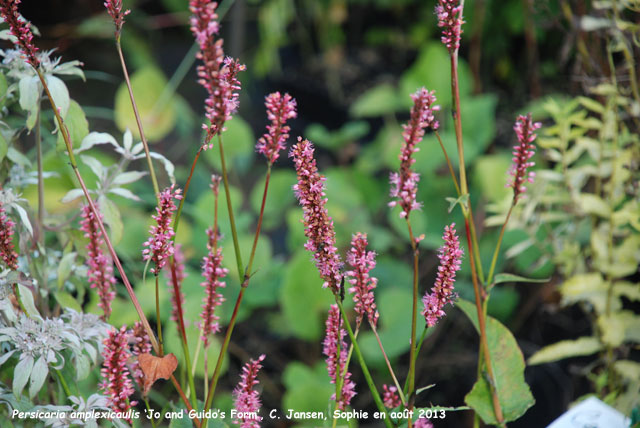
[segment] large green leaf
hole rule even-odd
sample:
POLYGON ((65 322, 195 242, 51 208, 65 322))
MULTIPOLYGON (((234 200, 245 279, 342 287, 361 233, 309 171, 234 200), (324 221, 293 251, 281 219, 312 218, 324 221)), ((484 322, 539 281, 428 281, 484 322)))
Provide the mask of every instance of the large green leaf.
MULTIPOLYGON (((75 100, 71 100, 65 121, 73 147, 75 148, 79 147, 84 138, 89 134, 89 126, 84 112, 81 107, 75 100)), ((59 131, 55 148, 59 151, 65 151, 66 147, 61 133, 59 131)))
MULTIPOLYGON (((160 140, 169 133, 174 127, 176 119, 175 100, 170 100, 160 107, 156 107, 156 103, 159 99, 163 89, 167 84, 167 80, 162 71, 154 66, 147 66, 134 73, 131 77, 131 84, 146 137, 150 142, 160 140)), ((131 130, 135 138, 140 138, 140 134, 138 129, 129 94, 126 84, 122 83, 116 92, 115 101, 115 120, 118 127, 123 132, 127 129, 131 130)))
MULTIPOLYGON (((524 379, 525 362, 521 351, 511 332, 502 324, 494 318, 486 317, 486 332, 489 349, 496 385, 495 385, 505 422, 516 420, 524 414, 535 402, 530 390, 524 379)), ((481 377, 476 383, 473 388, 465 397, 466 404, 473 408, 486 424, 495 424, 497 421, 494 413, 489 384, 485 378, 481 377)), ((458 300, 457 305, 467 316, 478 330, 477 312, 475 305, 468 301, 458 300)))
POLYGON ((562 341, 546 346, 538 351, 528 359, 528 365, 534 365, 557 361, 563 359, 573 357, 590 355, 604 348, 602 344, 596 337, 582 337, 575 340, 568 340, 562 341))
POLYGON ((324 363, 318 363, 314 367, 310 367, 298 362, 292 362, 286 366, 282 378, 286 388, 286 392, 283 398, 283 408, 303 412, 321 412, 326 410, 331 394, 335 392, 335 388, 331 383, 324 363))

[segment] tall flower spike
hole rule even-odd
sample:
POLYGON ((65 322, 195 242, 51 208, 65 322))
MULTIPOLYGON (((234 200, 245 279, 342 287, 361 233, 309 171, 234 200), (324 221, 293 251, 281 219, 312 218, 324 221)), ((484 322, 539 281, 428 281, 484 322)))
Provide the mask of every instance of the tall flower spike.
POLYGON ((383 402, 385 406, 390 409, 393 409, 401 405, 401 401, 398 395, 398 391, 397 387, 384 384, 383 387, 383 402))
POLYGON ((0 256, 7 267, 12 270, 17 270, 18 266, 17 254, 15 250, 12 237, 14 233, 14 228, 15 224, 6 214, 2 202, 0 202, 0 256))
POLYGON ((116 39, 119 39, 124 21, 124 17, 130 13, 130 10, 122 11, 122 0, 106 0, 104 4, 115 25, 115 33, 116 39))
POLYGON ((405 143, 399 156, 401 162, 399 172, 390 174, 391 191, 390 196, 396 199, 387 204, 391 207, 399 205, 403 208, 399 217, 404 218, 408 217, 411 211, 421 208, 421 204, 416 201, 417 185, 420 177, 418 173, 414 172, 411 168, 415 161, 411 156, 420 149, 415 146, 422 140, 426 128, 438 129, 439 124, 434 116, 434 112, 439 110, 440 106, 434 105, 436 98, 433 91, 428 91, 423 87, 411 96, 414 102, 409 122, 403 126, 403 136, 405 143))
POLYGON ((266 96, 265 105, 267 109, 267 116, 271 123, 267 128, 267 132, 259 140, 256 147, 257 151, 265 156, 271 165, 279 158, 279 152, 285 148, 284 144, 289 137, 290 127, 286 125, 286 120, 297 117, 296 106, 296 100, 291 97, 288 93, 281 95, 279 91, 266 96))
POLYGON ((324 182, 326 178, 319 174, 314 157, 314 146, 308 141, 298 137, 298 144, 294 145, 288 156, 293 157, 297 176, 297 183, 293 187, 295 194, 303 208, 303 220, 305 227, 305 234, 308 239, 304 248, 314 253, 313 258, 323 280, 323 287, 329 287, 334 293, 338 293, 342 277, 341 273, 342 263, 337 251, 333 221, 327 212, 324 182))
POLYGON ((438 26, 442 28, 442 34, 441 41, 449 50, 452 53, 458 49, 462 32, 462 25, 464 22, 462 17, 463 7, 460 3, 460 0, 438 0, 438 4, 435 9, 438 20, 438 26))
POLYGON ((514 128, 519 142, 519 144, 514 146, 512 159, 513 163, 509 173, 512 177, 505 187, 512 187, 514 192, 514 204, 518 201, 522 193, 526 192, 525 181, 532 183, 536 173, 531 171, 527 173, 527 169, 535 165, 535 163, 529 160, 535 153, 535 147, 533 143, 537 136, 534 132, 541 127, 541 123, 537 122, 532 122, 531 113, 525 116, 521 115, 517 118, 514 128))
MULTIPOLYGON (((88 268, 88 277, 91 288, 96 288, 99 298, 98 306, 103 310, 103 320, 107 320, 111 313, 111 304, 116 294, 113 287, 116 282, 113 273, 113 264, 112 259, 103 253, 104 241, 98 222, 94 214, 89 205, 85 205, 82 209, 81 229, 84 233, 84 235, 89 241, 86 247, 88 251, 88 256, 87 260, 88 268)), ((101 220, 103 215, 99 213, 101 220)))
POLYGON ((456 234, 455 223, 445 227, 443 238, 445 244, 439 249, 438 256, 440 263, 435 283, 431 290, 431 294, 426 293, 422 300, 424 305, 422 313, 426 320, 427 326, 432 327, 437 323, 439 319, 445 315, 443 308, 448 303, 452 303, 455 296, 453 289, 455 281, 456 273, 460 268, 463 251, 460 247, 458 238, 456 234))
MULTIPOLYGON (((143 325, 139 320, 134 325, 131 333, 130 340, 133 341, 132 348, 132 355, 136 357, 142 354, 146 354, 151 352, 152 346, 149 340, 149 337, 143 325)), ((144 387, 144 374, 140 366, 137 358, 135 358, 132 364, 132 371, 131 369, 132 376, 142 391, 144 387)))
POLYGON ((109 332, 109 336, 103 341, 104 347, 102 354, 104 359, 101 373, 103 380, 100 386, 108 397, 110 407, 117 412, 125 412, 137 403, 129 400, 134 391, 127 366, 127 361, 129 357, 127 341, 128 337, 126 326, 122 326, 119 330, 114 329, 109 332))
MULTIPOLYGON (((344 410, 349 404, 352 398, 356 395, 355 388, 355 384, 351 379, 351 373, 344 370, 348 352, 347 345, 344 339, 346 332, 341 326, 341 319, 339 307, 335 304, 330 307, 326 324, 326 335, 323 344, 323 352, 326 357, 327 369, 332 384, 336 384, 336 377, 345 372, 340 399, 337 404, 339 409, 344 410), (340 355, 338 359, 338 343, 340 343, 340 355)), ((330 399, 336 400, 335 392, 330 399)))
POLYGON ((182 199, 181 189, 175 189, 173 185, 161 192, 159 196, 160 202, 156 209, 157 214, 151 217, 157 222, 150 227, 150 238, 143 244, 146 248, 142 251, 144 260, 152 260, 155 266, 150 269, 150 273, 158 274, 165 265, 170 256, 174 254, 174 248, 172 238, 175 234, 171 224, 173 213, 177 208, 173 199, 182 199))
POLYGON ((208 248, 208 254, 203 258, 202 275, 205 279, 201 284, 205 289, 205 297, 203 301, 200 326, 205 347, 208 345, 209 337, 220 331, 220 327, 218 323, 219 318, 215 313, 215 309, 225 301, 224 297, 219 291, 220 288, 224 288, 226 284, 222 279, 227 275, 228 269, 222 267, 223 256, 222 255, 222 248, 217 248, 217 243, 218 237, 214 229, 210 228, 206 231, 209 237, 208 248))
POLYGON ((165 265, 165 272, 167 277, 169 292, 171 296, 172 311, 170 319, 173 321, 179 321, 178 306, 178 299, 181 306, 184 308, 185 295, 182 291, 182 283, 186 277, 185 268, 185 258, 182 249, 181 244, 174 244, 174 254, 173 252, 175 267, 175 284, 171 269, 171 265, 169 264, 165 265), (176 290, 180 290, 177 296, 176 294, 176 290))
POLYGON ((244 70, 245 66, 234 60, 224 57, 223 39, 215 39, 219 31, 218 15, 216 13, 217 3, 207 0, 190 0, 190 10, 192 14, 190 19, 191 29, 200 48, 196 58, 202 60, 202 64, 197 67, 198 81, 207 91, 208 96, 205 102, 206 117, 210 120, 209 124, 203 124, 203 128, 207 130, 207 136, 205 148, 212 148, 211 138, 224 130, 224 124, 236 110, 238 105, 238 96, 237 92, 240 88, 240 83, 237 77, 238 72, 244 70))
MULTIPOLYGON (((260 393, 253 388, 259 383, 257 378, 257 374, 262 367, 261 363, 265 358, 264 353, 256 360, 251 359, 243 368, 243 372, 240 381, 233 392, 234 404, 234 408, 238 414, 250 415, 252 414, 257 415, 261 406, 260 393)), ((256 417, 247 416, 235 419, 233 423, 243 428, 259 428, 262 417, 258 416, 256 417)))
POLYGON ((18 11, 18 6, 22 0, 0 0, 0 13, 9 26, 11 34, 17 39, 14 43, 20 50, 29 64, 36 68, 41 64, 36 55, 38 48, 32 43, 33 35, 29 27, 29 23, 22 18, 18 11))
POLYGON ((369 321, 375 326, 379 317, 374 297, 374 290, 377 284, 377 278, 369 276, 369 272, 376 266, 375 252, 366 250, 368 243, 366 234, 358 233, 352 237, 351 247, 347 255, 346 259, 351 268, 346 274, 350 278, 349 283, 353 286, 349 290, 350 293, 354 293, 353 299, 355 304, 355 310, 357 314, 357 324, 360 325, 366 313, 369 321))

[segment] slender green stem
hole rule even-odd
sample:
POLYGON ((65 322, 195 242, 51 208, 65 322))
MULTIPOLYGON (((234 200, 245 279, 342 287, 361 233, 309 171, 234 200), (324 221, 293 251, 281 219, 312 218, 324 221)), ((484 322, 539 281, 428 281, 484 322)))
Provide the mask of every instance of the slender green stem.
POLYGON ((515 205, 515 199, 511 205, 507 214, 504 222, 501 228, 498 240, 494 251, 490 268, 487 278, 486 286, 491 286, 499 252, 505 231, 513 209, 515 205))
MULTIPOLYGON (((410 363, 408 376, 409 382, 408 395, 408 409, 411 413, 413 409, 414 403, 415 373, 415 365, 416 345, 415 341, 416 335, 417 304, 418 298, 418 286, 419 252, 417 243, 413 233, 409 217, 407 216, 406 220, 413 253, 413 286, 412 315, 411 326, 410 349, 410 363)), ((408 420, 408 428, 412 427, 413 422, 410 417, 408 420)))
POLYGON ((38 227, 39 241, 43 248, 45 240, 44 231, 44 216, 45 212, 44 201, 44 188, 43 165, 42 158, 43 160, 41 129, 41 105, 38 101, 38 109, 36 115, 36 120, 35 135, 37 164, 38 196, 38 227))
POLYGON ((149 413, 150 417, 149 418, 152 428, 154 428, 156 427, 155 423, 153 419, 153 413, 148 400, 145 396, 143 399, 143 400, 145 403, 146 408, 149 413))
MULTIPOLYGON (((414 358, 415 358, 416 362, 424 340, 425 339, 428 327, 425 324, 425 328, 424 328, 420 339, 416 348, 416 354, 414 358)), ((408 390, 408 381, 409 379, 407 377, 403 390, 405 394, 406 394, 408 390)))
POLYGON ((407 402, 404 395, 403 391, 394 372, 388 357, 385 351, 377 330, 376 326, 369 320, 370 326, 376 338, 378 344, 383 356, 390 374, 397 389, 402 402, 403 406, 406 406, 407 402))
POLYGON ((268 163, 263 194, 260 211, 256 228, 256 230, 252 247, 249 262, 245 271, 243 283, 249 280, 254 259, 260 234, 264 213, 271 174, 271 163, 268 163))
POLYGON ((72 394, 68 385, 61 372, 57 369, 53 369, 54 373, 55 372, 58 379, 67 397, 70 397, 72 394))
MULTIPOLYGON (((113 261, 120 275, 132 303, 148 335, 153 348, 158 353, 158 342, 141 307, 136 295, 131 285, 106 231, 100 215, 90 195, 83 179, 78 169, 70 136, 49 89, 43 74, 39 69, 35 69, 36 72, 48 98, 55 116, 66 147, 70 164, 91 210, 94 215, 113 261)), ((186 406, 188 410, 192 409, 191 404, 173 374, 171 380, 186 406)), ((196 418, 194 421, 198 427, 202 424, 196 418)))
MULTIPOLYGON (((339 375, 342 380, 346 376, 353 352, 354 346, 351 342, 345 363, 342 373, 339 375)), ((359 333, 360 325, 358 325, 354 333, 354 337, 357 339, 359 333)), ((332 428, 335 428, 337 424, 337 418, 333 418, 332 428)), ((334 408, 334 411, 339 409, 338 405, 340 401, 336 400, 334 408)))
POLYGON ((244 274, 244 265, 242 261, 242 258, 238 240, 238 236, 233 211, 229 186, 228 180, 228 176, 223 146, 223 142, 221 134, 218 134, 219 150, 222 169, 222 174, 229 217, 236 260, 239 280, 242 281, 244 274))
POLYGON ((159 199, 160 190, 158 184, 152 160, 150 154, 140 115, 138 110, 128 72, 122 50, 120 39, 116 37, 116 46, 130 98, 138 129, 143 145, 146 157, 152 183, 156 197, 159 199))
POLYGON ((176 235, 174 235, 174 240, 177 233, 179 222, 181 216, 182 210, 186 197, 195 169, 198 160, 205 146, 203 144, 198 150, 195 156, 190 170, 190 174, 185 184, 183 191, 181 200, 179 202, 178 206, 173 222, 173 228, 176 235))
POLYGON ((14 294, 19 307, 24 314, 29 318, 31 318, 24 305, 19 289, 18 284, 14 284, 13 286, 14 290, 14 294))
MULTIPOLYGON (((159 278, 157 270, 155 276, 155 300, 156 318, 158 338, 159 346, 159 350, 158 354, 161 358, 164 354, 162 333, 162 325, 160 312, 159 295, 159 278)), ((175 297, 178 301, 179 296, 175 297)))
POLYGON ((444 145, 438 131, 435 131, 435 134, 439 142, 441 148, 445 157, 451 177, 457 192, 458 197, 460 197, 461 193, 457 178, 452 164, 444 145))
POLYGON ((382 401, 374 383, 356 339, 353 331, 348 321, 348 317, 338 296, 336 296, 336 302, 342 315, 349 336, 354 348, 356 356, 374 400, 380 412, 385 414, 383 421, 387 428, 394 428, 390 420, 389 415, 382 401))

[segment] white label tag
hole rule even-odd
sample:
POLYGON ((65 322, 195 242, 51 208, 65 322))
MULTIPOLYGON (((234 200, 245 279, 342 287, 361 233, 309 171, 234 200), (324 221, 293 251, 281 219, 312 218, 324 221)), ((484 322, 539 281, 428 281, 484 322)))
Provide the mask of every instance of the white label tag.
POLYGON ((630 419, 626 418, 623 414, 595 397, 590 397, 570 409, 546 428, 628 428, 630 424, 630 419))

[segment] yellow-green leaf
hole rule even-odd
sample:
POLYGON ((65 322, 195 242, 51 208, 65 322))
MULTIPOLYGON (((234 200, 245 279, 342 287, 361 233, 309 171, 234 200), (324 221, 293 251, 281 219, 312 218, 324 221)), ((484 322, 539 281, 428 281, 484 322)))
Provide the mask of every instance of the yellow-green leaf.
POLYGON ((575 340, 567 340, 558 342, 544 347, 531 356, 528 361, 528 365, 534 365, 557 361, 563 359, 573 357, 590 355, 600 350, 604 347, 596 337, 582 337, 575 340))

